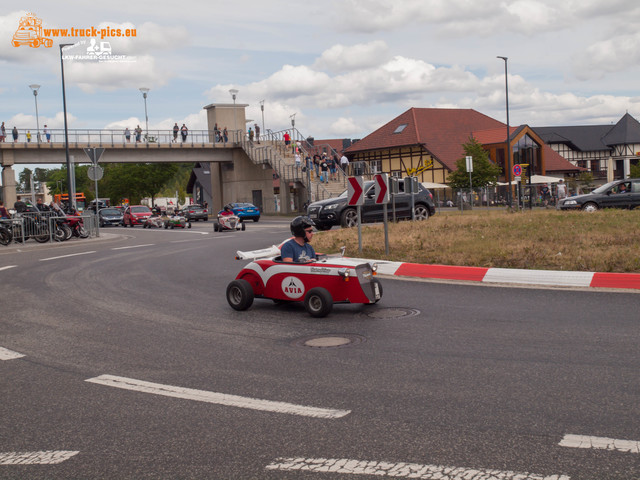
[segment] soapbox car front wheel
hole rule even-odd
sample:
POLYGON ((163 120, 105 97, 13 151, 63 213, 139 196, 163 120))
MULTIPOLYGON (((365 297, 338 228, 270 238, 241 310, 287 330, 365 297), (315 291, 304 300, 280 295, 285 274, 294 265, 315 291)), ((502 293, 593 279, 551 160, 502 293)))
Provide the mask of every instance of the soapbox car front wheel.
POLYGON ((310 290, 305 297, 304 304, 306 311, 312 316, 318 318, 327 316, 331 312, 333 305, 333 300, 331 294, 326 289, 319 287, 310 290))
POLYGON ((213 226, 214 232, 218 232, 219 230, 219 224, 218 222, 214 222, 213 226))
POLYGON ((252 305, 254 298, 254 294, 253 289, 250 283, 242 278, 238 280, 235 280, 229 283, 226 292, 227 301, 232 308, 236 310, 241 311, 248 309, 252 305))

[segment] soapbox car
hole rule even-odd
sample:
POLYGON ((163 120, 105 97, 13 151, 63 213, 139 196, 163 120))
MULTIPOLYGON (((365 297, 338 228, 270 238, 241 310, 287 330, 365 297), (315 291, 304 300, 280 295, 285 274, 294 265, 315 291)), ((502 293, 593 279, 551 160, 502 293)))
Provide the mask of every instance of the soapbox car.
POLYGON ((191 222, 186 220, 186 217, 179 215, 174 215, 172 216, 166 216, 164 219, 164 228, 166 229, 171 228, 169 229, 180 228, 191 228, 191 222))
POLYGON ((214 232, 221 232, 231 230, 240 230, 245 231, 246 227, 239 217, 235 215, 224 215, 218 214, 217 221, 214 222, 213 226, 214 232))
POLYGON ((319 255, 317 260, 307 263, 286 263, 281 260, 279 248, 274 246, 270 248, 248 252, 237 252, 236 259, 254 259, 240 271, 235 280, 229 283, 226 291, 227 301, 232 308, 240 311, 248 309, 256 298, 270 299, 277 303, 302 302, 307 312, 314 317, 324 317, 330 313, 334 303, 350 303, 375 304, 381 299, 383 292, 381 282, 375 277, 378 264, 351 260, 340 255, 333 256, 319 255))
POLYGON ((159 228, 163 227, 164 222, 162 217, 158 215, 152 215, 144 220, 143 224, 143 228, 159 228))

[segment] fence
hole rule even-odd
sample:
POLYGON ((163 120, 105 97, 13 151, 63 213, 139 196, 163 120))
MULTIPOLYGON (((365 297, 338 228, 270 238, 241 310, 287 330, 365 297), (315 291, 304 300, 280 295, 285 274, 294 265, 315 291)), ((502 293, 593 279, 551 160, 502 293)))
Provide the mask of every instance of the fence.
MULTIPOLYGON (((66 222, 69 218, 52 211, 16 213, 11 219, 1 219, 0 223, 11 231, 14 242, 24 244, 27 240, 32 239, 40 243, 43 243, 55 240, 55 224, 58 222, 66 222)), ((76 216, 72 218, 81 220, 86 233, 89 237, 98 235, 97 217, 94 215, 89 215, 76 216)))

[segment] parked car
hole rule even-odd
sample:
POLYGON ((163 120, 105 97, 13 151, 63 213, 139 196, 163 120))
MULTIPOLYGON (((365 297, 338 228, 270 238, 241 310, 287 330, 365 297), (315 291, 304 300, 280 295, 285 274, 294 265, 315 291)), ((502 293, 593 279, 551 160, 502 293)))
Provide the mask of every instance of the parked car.
POLYGON ((239 217, 242 221, 247 220, 253 220, 254 222, 258 222, 260 218, 260 210, 254 205, 250 203, 230 203, 229 205, 234 214, 239 217))
POLYGON ((152 216, 152 211, 148 206, 140 205, 136 205, 132 206, 129 206, 125 209, 123 217, 123 227, 129 226, 133 227, 136 225, 144 225, 146 219, 152 216))
POLYGON ((559 202, 558 208, 562 210, 579 209, 590 212, 603 208, 619 208, 632 209, 640 206, 640 179, 627 179, 610 182, 597 188, 590 193, 566 198, 559 202))
MULTIPOLYGON (((336 224, 345 227, 352 227, 357 225, 357 211, 355 206, 348 205, 347 189, 337 197, 311 203, 307 209, 307 214, 316 224, 318 230, 327 230, 336 224)), ((362 222, 365 223, 383 221, 383 204, 375 204, 375 181, 366 181, 364 185, 364 195, 365 203, 361 207, 362 222)), ((435 214, 435 207, 431 192, 419 184, 419 192, 414 195, 414 203, 415 219, 420 220, 427 220, 430 216, 435 214)), ((392 195, 391 200, 387 205, 389 218, 393 218, 393 208, 394 202, 396 218, 403 219, 412 218, 411 205, 411 195, 401 192, 395 196, 395 203, 392 195)), ((404 185, 401 181, 400 186, 404 185)))
POLYGON ((180 213, 185 217, 188 222, 201 220, 208 221, 208 212, 206 208, 201 205, 197 204, 194 204, 185 206, 180 213))
POLYGON ((100 227, 104 227, 110 225, 114 225, 119 226, 123 225, 123 213, 121 210, 114 208, 104 208, 99 210, 99 223, 100 227))

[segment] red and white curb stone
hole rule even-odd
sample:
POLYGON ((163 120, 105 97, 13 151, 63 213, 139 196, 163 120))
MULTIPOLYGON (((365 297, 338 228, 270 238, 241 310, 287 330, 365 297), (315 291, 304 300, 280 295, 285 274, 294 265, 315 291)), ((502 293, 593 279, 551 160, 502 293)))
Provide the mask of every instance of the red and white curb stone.
POLYGON ((418 264, 353 258, 353 260, 360 260, 378 263, 378 273, 389 276, 469 281, 483 283, 499 283, 567 287, 582 287, 628 289, 640 289, 640 274, 624 273, 579 272, 571 271, 543 270, 510 269, 496 268, 449 266, 445 265, 418 264))

